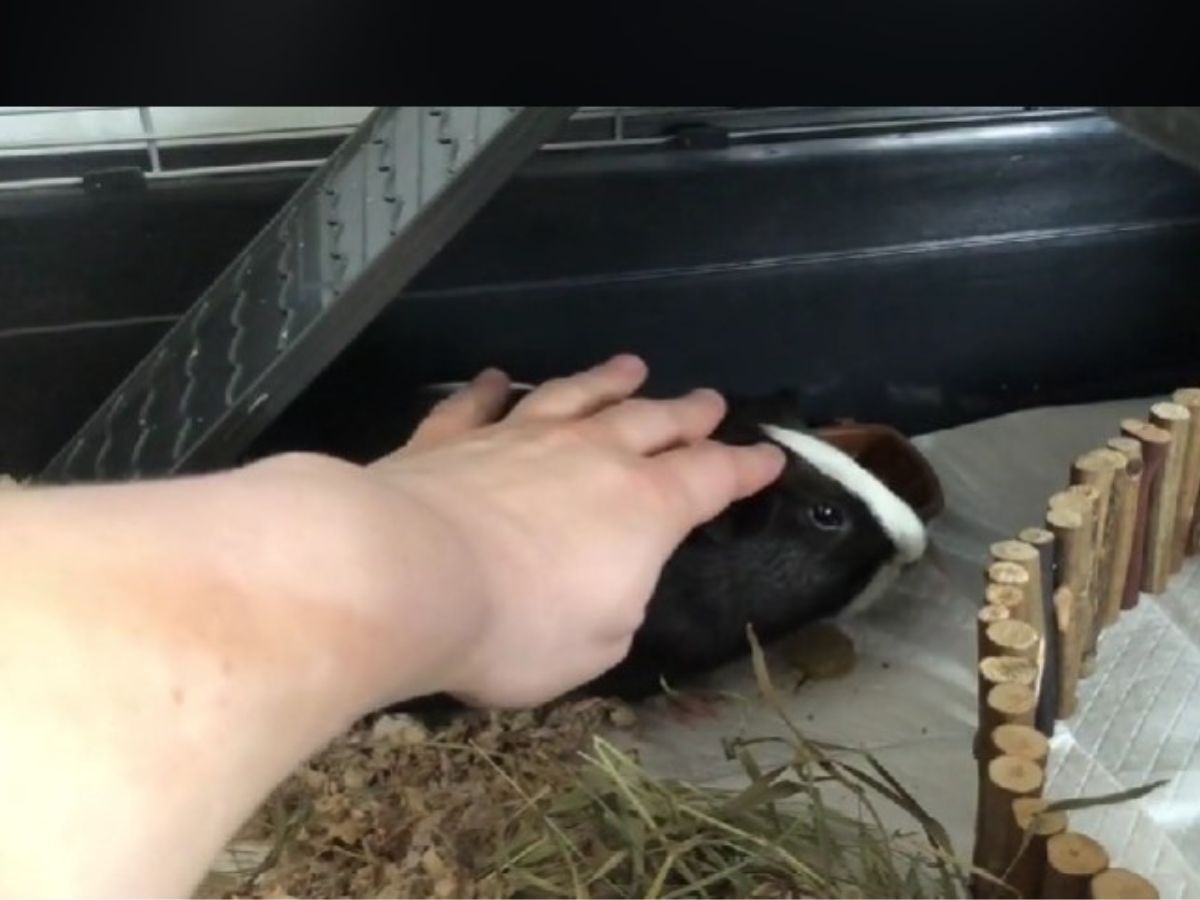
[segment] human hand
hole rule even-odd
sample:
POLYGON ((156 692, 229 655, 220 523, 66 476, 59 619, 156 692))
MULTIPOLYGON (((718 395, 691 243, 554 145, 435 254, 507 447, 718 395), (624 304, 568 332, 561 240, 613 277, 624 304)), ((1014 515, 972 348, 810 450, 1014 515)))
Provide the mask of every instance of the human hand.
POLYGON ((451 615, 477 615, 478 622, 440 688, 480 705, 517 706, 543 702, 607 670, 625 657, 665 560, 690 530, 723 510, 730 502, 762 489, 781 473, 784 456, 772 445, 737 449, 706 440, 724 415, 724 400, 713 391, 697 391, 676 400, 630 399, 646 378, 646 366, 637 357, 619 356, 587 372, 548 382, 524 397, 503 421, 492 423, 509 393, 505 375, 489 371, 435 410, 405 447, 366 468, 365 474, 390 488, 401 509, 417 510, 444 539, 456 587, 447 593, 478 592, 451 615))
POLYGON ((490 368, 483 371, 464 387, 440 401, 425 417, 405 444, 388 458, 395 458, 400 454, 409 454, 443 446, 476 429, 493 423, 499 418, 509 397, 511 386, 510 378, 500 370, 490 368))
POLYGON ((178 896, 190 890, 218 849, 287 772, 372 708, 443 690, 477 703, 501 706, 535 705, 592 678, 624 657, 667 556, 693 527, 778 477, 784 458, 776 448, 729 448, 706 440, 724 413, 723 399, 705 390, 669 402, 630 399, 647 374, 640 359, 619 357, 595 369, 536 388, 498 423, 508 389, 505 375, 489 373, 430 417, 407 446, 365 468, 317 454, 285 454, 209 476, 17 491, 0 506, 0 585, 6 619, 0 651, 9 677, 0 698, 0 720, 21 723, 0 745, 0 792, 21 815, 0 816, 0 890, 15 894, 178 896), (64 866, 58 847, 73 848, 64 866))

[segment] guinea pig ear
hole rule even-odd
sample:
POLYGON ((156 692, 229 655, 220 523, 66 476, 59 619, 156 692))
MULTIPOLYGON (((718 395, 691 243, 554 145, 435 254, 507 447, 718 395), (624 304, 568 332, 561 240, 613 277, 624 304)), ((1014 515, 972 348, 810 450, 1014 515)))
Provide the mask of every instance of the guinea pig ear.
POLYGON ((740 446, 752 445, 764 441, 765 435, 753 410, 731 402, 726 415, 711 435, 712 439, 729 445, 740 446))
POLYGON ((787 388, 780 388, 772 397, 772 415, 763 417, 762 421, 771 421, 780 423, 785 427, 801 430, 806 430, 811 424, 803 414, 803 405, 800 395, 795 389, 787 388))
POLYGON ((784 427, 801 430, 807 430, 811 424, 804 415, 804 405, 798 392, 789 388, 781 388, 771 393, 758 395, 751 397, 729 398, 729 408, 748 422, 771 422, 784 427))

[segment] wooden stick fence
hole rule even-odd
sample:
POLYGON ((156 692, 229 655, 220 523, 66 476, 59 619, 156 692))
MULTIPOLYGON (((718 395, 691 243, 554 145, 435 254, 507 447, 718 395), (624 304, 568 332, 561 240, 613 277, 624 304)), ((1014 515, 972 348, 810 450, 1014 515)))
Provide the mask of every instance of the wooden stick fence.
POLYGON ((979 773, 973 891, 977 897, 1075 898, 1158 898, 1156 886, 1138 874, 1110 864, 1110 853, 1089 836, 1072 830, 1066 814, 1050 810, 1043 794, 1050 738, 1056 721, 1070 718, 1078 707, 1078 684, 1092 673, 1104 633, 1145 594, 1162 594, 1187 557, 1200 553, 1200 388, 1183 388, 1148 410, 1146 419, 1125 419, 1108 442, 1075 458, 1069 469, 1068 485, 1048 499, 1044 521, 992 546, 985 571, 984 601, 977 616, 979 725, 974 744, 979 773))

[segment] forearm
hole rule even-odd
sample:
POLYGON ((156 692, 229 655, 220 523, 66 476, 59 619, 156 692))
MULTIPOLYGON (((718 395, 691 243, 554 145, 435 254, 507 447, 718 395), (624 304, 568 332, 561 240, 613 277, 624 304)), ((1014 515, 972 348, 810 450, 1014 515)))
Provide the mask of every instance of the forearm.
POLYGON ((126 487, 17 492, 0 501, 0 602, 4 625, 0 637, 0 724, 0 881, 6 893, 179 893, 187 890, 229 834, 287 772, 373 706, 404 694, 436 689, 438 660, 454 655, 457 633, 447 633, 421 598, 435 591, 449 605, 455 598, 432 580, 438 548, 413 524, 375 516, 370 499, 341 488, 334 468, 314 470, 311 490, 297 490, 296 470, 312 463, 296 459, 277 467, 196 479, 126 487), (395 605, 411 604, 408 629, 381 617, 377 592, 395 591, 395 605), (70 846, 69 867, 57 851, 70 846))
POLYGON ((617 356, 606 364, 533 390, 500 424, 484 425, 504 405, 506 378, 484 378, 425 420, 416 442, 365 469, 314 457, 287 457, 211 478, 120 487, 8 492, 0 502, 0 893, 91 895, 180 894, 188 890, 225 839, 288 771, 367 710, 405 697, 444 690, 494 706, 539 704, 598 675, 626 655, 664 560, 689 530, 779 477, 785 459, 774 447, 727 448, 706 440, 725 412, 721 397, 705 390, 671 401, 631 401, 647 372, 640 359, 617 356))

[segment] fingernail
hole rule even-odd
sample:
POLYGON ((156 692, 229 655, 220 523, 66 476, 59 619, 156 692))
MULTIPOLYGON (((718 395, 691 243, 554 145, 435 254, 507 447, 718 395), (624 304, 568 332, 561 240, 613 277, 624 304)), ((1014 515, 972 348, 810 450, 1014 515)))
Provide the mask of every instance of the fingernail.
POLYGON ((494 381, 502 379, 507 380, 507 374, 498 368, 492 367, 488 367, 479 373, 473 380, 473 385, 481 385, 490 381, 494 381))
POLYGON ((625 369, 641 371, 647 368, 646 363, 637 355, 626 353, 621 353, 610 358, 606 364, 608 366, 625 369))
POLYGON ((724 404, 725 400, 723 395, 715 389, 704 387, 695 389, 690 393, 694 397, 702 397, 724 404))

